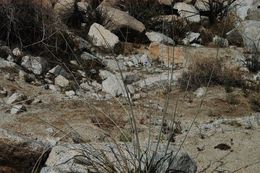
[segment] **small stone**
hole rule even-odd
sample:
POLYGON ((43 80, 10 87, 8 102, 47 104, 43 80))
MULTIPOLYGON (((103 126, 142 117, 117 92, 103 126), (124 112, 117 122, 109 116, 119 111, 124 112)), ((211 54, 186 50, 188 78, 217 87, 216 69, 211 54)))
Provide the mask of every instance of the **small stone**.
POLYGON ((102 82, 102 90, 105 92, 110 94, 115 97, 115 96, 126 95, 126 91, 125 90, 123 81, 115 76, 115 75, 111 74, 113 75, 110 75, 107 79, 102 82))
POLYGON ((3 98, 7 96, 7 91, 3 90, 0 90, 0 98, 3 98))
POLYGON ((14 62, 14 58, 10 55, 8 55, 7 60, 11 62, 14 62))
POLYGON ((115 60, 113 59, 111 60, 105 60, 105 63, 108 68, 113 71, 119 71, 123 70, 121 71, 126 71, 127 69, 128 68, 124 65, 124 61, 119 59, 115 60))
POLYGON ((145 54, 140 57, 140 61, 144 67, 145 66, 150 67, 151 65, 151 63, 150 62, 147 54, 145 54))
POLYGON ((12 115, 15 114, 22 113, 20 112, 25 112, 26 110, 25 106, 21 105, 15 105, 11 108, 10 112, 12 115))
POLYGON ((54 92, 58 92, 61 91, 60 87, 55 85, 50 84, 49 83, 48 88, 54 92))
POLYGON ((16 64, 13 62, 8 61, 3 59, 0 57, 0 69, 3 68, 17 68, 17 64, 16 64))
POLYGON ((199 37, 200 37, 200 33, 190 32, 188 32, 187 34, 186 32, 186 36, 183 40, 183 44, 185 45, 189 45, 191 43, 198 41, 199 37))
POLYGON ((255 75, 254 75, 253 79, 256 81, 260 81, 260 71, 255 75))
POLYGON ((24 94, 17 93, 12 94, 8 99, 7 98, 6 104, 11 104, 22 101, 26 99, 26 96, 22 95, 24 94))
POLYGON ((184 18, 191 22, 200 22, 200 18, 199 11, 192 5, 180 2, 174 4, 174 9, 177 9, 179 14, 180 14, 180 17, 184 18))
POLYGON ((138 92, 137 94, 134 94, 132 98, 134 100, 132 101, 138 100, 142 97, 141 96, 138 92))
POLYGON ((37 104, 43 102, 39 99, 35 98, 35 100, 34 98, 31 104, 34 104, 32 105, 37 104))
POLYGON ((55 76, 61 75, 66 78, 68 78, 70 75, 69 74, 62 66, 58 65, 54 67, 50 70, 49 70, 47 74, 51 74, 55 76))
POLYGON ((195 94, 197 98, 199 98, 203 97, 206 93, 206 88, 204 87, 200 87, 202 88, 198 88, 194 93, 195 94))
POLYGON ((82 77, 86 77, 87 75, 85 74, 87 73, 81 70, 77 70, 77 71, 80 75, 82 77))
POLYGON ((92 87, 87 83, 89 82, 85 82, 85 83, 80 84, 80 86, 83 90, 87 91, 91 91, 92 89, 92 87))
POLYGON ((57 85, 63 88, 70 86, 69 85, 69 80, 68 80, 64 77, 61 75, 60 75, 56 77, 55 80, 55 85, 57 85))
POLYGON ((55 131, 54 130, 53 128, 47 128, 46 131, 51 134, 55 131))
POLYGON ((67 96, 70 98, 71 98, 76 95, 75 91, 71 90, 70 91, 66 91, 65 94, 67 96))
POLYGON ((98 83, 95 81, 94 80, 91 84, 93 87, 95 91, 101 91, 102 89, 102 85, 98 83))
POLYGON ((47 62, 44 58, 40 57, 26 56, 25 55, 22 59, 21 66, 37 75, 40 75, 46 70, 47 66, 47 62))
POLYGON ((14 56, 18 57, 22 57, 23 56, 23 52, 18 48, 15 48, 15 50, 14 48, 12 52, 14 56))

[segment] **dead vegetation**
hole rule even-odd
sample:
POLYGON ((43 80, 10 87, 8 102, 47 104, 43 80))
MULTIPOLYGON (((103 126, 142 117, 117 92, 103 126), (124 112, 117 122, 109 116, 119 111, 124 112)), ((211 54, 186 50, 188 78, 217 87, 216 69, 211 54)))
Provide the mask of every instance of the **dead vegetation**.
POLYGON ((225 66, 225 62, 223 59, 219 58, 202 58, 196 57, 198 58, 195 58, 193 63, 189 66, 187 71, 183 73, 182 79, 180 81, 181 88, 186 89, 186 88, 194 90, 200 87, 207 86, 208 84, 213 85, 222 85, 228 88, 229 87, 242 87, 245 85, 242 77, 242 73, 236 69, 233 69, 225 66))

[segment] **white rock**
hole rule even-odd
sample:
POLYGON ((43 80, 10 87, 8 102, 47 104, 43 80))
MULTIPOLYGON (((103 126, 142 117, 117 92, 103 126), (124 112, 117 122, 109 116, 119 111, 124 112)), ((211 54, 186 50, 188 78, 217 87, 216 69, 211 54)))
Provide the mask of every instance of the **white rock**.
POLYGON ((194 6, 200 11, 209 11, 210 10, 209 1, 210 0, 197 0, 194 6))
MULTIPOLYGON (((169 77, 168 73, 161 73, 161 74, 150 76, 143 80, 139 81, 136 83, 141 89, 145 89, 153 86, 158 85, 160 86, 166 83, 170 82, 170 75, 169 77)), ((176 83, 181 76, 181 72, 179 71, 177 71, 173 73, 172 80, 171 82, 174 83, 176 83)))
POLYGON ((27 69, 27 70, 32 72, 37 75, 40 75, 46 70, 47 66, 47 62, 44 58, 40 57, 26 56, 25 55, 22 59, 21 66, 27 69))
POLYGON ((48 88, 54 92, 58 92, 61 91, 60 87, 55 85, 50 84, 49 83, 48 88))
POLYGON ((15 105, 11 108, 10 113, 13 114, 11 115, 16 114, 26 111, 26 108, 22 105, 15 105))
POLYGON ((182 18, 184 18, 192 22, 200 22, 200 17, 199 12, 194 6, 184 3, 178 2, 180 3, 175 3, 174 8, 178 10, 178 12, 182 18))
POLYGON ((75 91, 71 90, 70 91, 66 91, 65 94, 67 96, 70 98, 71 98, 76 95, 75 91))
POLYGON ((112 33, 101 25, 96 23, 94 23, 90 28, 88 35, 92 40, 92 43, 96 46, 101 47, 107 49, 112 49, 119 43, 119 39, 116 35, 112 33))
POLYGON ((108 78, 110 76, 114 74, 106 70, 99 70, 99 76, 102 78, 100 79, 104 79, 103 80, 108 78))
POLYGON ((255 77, 253 77, 255 81, 260 81, 260 71, 255 75, 253 76, 255 77))
POLYGON ((80 12, 86 12, 90 6, 89 5, 87 2, 79 2, 78 1, 77 6, 80 12))
POLYGON ((112 6, 106 5, 99 5, 99 6, 97 9, 105 19, 104 21, 105 27, 111 31, 120 31, 120 29, 124 28, 128 28, 135 31, 139 33, 141 33, 145 31, 145 27, 144 24, 128 14, 127 12, 119 10, 119 9, 111 7, 112 6))
POLYGON ((243 20, 245 20, 246 16, 247 17, 249 9, 251 9, 254 5, 252 4, 254 4, 256 0, 236 0, 234 4, 236 14, 243 20))
POLYGON ((141 98, 141 94, 137 93, 138 94, 134 94, 132 98, 134 100, 132 101, 139 100, 141 98))
POLYGON ((85 82, 85 83, 80 84, 80 86, 83 90, 87 91, 91 91, 92 89, 92 87, 87 83, 89 82, 85 82))
POLYGON ((61 15, 66 13, 67 14, 72 13, 74 9, 75 1, 76 0, 57 0, 52 2, 56 2, 54 8, 54 12, 57 14, 61 15))
POLYGON ((121 71, 119 70, 123 71, 126 71, 127 69, 128 68, 124 65, 124 61, 120 59, 115 60, 113 59, 108 59, 110 60, 105 60, 105 63, 108 68, 113 71, 121 71))
POLYGON ((0 57, 0 69, 3 68, 13 68, 18 66, 14 63, 9 61, 7 61, 5 60, 0 57))
POLYGON ((18 93, 14 93, 6 100, 6 104, 11 104, 22 101, 26 99, 26 98, 27 97, 22 94, 18 93))
POLYGON ((79 73, 81 77, 86 78, 87 77, 86 72, 81 70, 77 70, 78 74, 79 73))
POLYGON ((144 67, 145 66, 150 67, 151 66, 151 62, 150 61, 147 54, 144 54, 140 57, 140 61, 144 67))
POLYGON ((242 22, 240 28, 241 26, 240 32, 242 36, 244 44, 245 47, 254 52, 260 50, 260 21, 249 20, 247 21, 242 22))
POLYGON ((14 62, 14 60, 13 56, 9 55, 8 54, 7 60, 11 62, 14 62))
MULTIPOLYGON (((120 168, 121 160, 126 160, 129 167, 127 169, 131 170, 135 168, 131 163, 134 161, 132 155, 128 153, 133 153, 135 148, 131 143, 127 143, 116 145, 114 144, 104 143, 92 145, 93 144, 74 144, 60 145, 53 147, 51 152, 45 164, 47 169, 43 169, 42 173, 66 173, 71 172, 84 173, 88 173, 90 169, 95 171, 93 172, 105 172, 103 167, 97 167, 98 170, 94 169, 91 165, 86 166, 86 163, 90 163, 94 162, 99 165, 103 165, 103 157, 107 158, 114 164, 116 168, 120 168), (89 155, 85 156, 86 151, 89 155), (123 158, 121 158, 123 152, 123 158), (120 148, 120 151, 117 149, 120 148), (82 162, 77 161, 81 160, 82 162)), ((177 156, 172 160, 170 160, 170 156, 163 164, 160 171, 157 172, 162 173, 169 172, 172 170, 177 170, 184 173, 193 173, 197 172, 197 168, 196 164, 193 160, 185 151, 181 150, 174 146, 163 143, 159 145, 158 150, 156 147, 156 143, 152 143, 150 147, 152 151, 156 150, 158 151, 154 156, 154 152, 149 152, 143 156, 141 161, 142 165, 139 167, 144 168, 147 160, 155 166, 160 160, 165 159, 164 154, 166 150, 166 146, 169 150, 169 157, 171 151, 173 156, 177 156), (152 157, 156 160, 150 161, 152 157)), ((141 144, 140 148, 143 153, 146 150, 146 146, 147 145, 141 144)), ((122 172, 121 170, 116 172, 122 172)))
POLYGON ((196 96, 196 97, 200 98, 204 96, 206 93, 206 88, 205 87, 201 87, 197 89, 194 93, 196 96))
POLYGON ((64 77, 61 75, 60 75, 56 77, 55 80, 55 85, 59 86, 63 88, 67 87, 68 85, 69 87, 69 80, 68 80, 64 77))
POLYGON ((200 36, 200 33, 191 32, 187 32, 189 33, 186 33, 186 36, 183 40, 184 45, 187 45, 198 40, 200 36))
POLYGON ((61 75, 66 78, 68 78, 70 75, 62 66, 58 65, 52 68, 52 69, 48 71, 48 73, 53 74, 55 76, 61 75))
POLYGON ((52 133, 54 132, 54 129, 52 128, 47 128, 46 131, 51 134, 52 133))
POLYGON ((156 42, 161 43, 174 45, 174 40, 171 38, 161 33, 157 32, 146 32, 146 34, 145 34, 151 42, 156 42))
POLYGON ((14 54, 12 55, 19 57, 23 56, 23 52, 18 48, 14 48, 16 49, 13 49, 12 53, 14 54))
POLYGON ((123 81, 115 76, 115 75, 111 74, 113 75, 110 75, 107 79, 102 82, 102 90, 105 92, 110 94, 115 97, 118 96, 122 95, 126 95, 126 91, 125 90, 123 81))
POLYGON ((101 91, 102 89, 102 85, 98 83, 95 81, 94 80, 91 84, 93 87, 95 91, 101 91))

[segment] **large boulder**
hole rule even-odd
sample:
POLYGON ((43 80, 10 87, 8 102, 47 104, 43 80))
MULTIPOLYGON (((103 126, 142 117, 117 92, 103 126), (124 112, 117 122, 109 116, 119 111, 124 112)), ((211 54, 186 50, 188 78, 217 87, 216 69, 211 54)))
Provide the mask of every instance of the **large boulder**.
MULTIPOLYGON (((250 12, 249 12, 252 8, 253 12, 256 7, 257 9, 257 3, 259 4, 260 1, 258 0, 239 0, 235 1, 234 5, 237 16, 243 20, 245 20, 249 13, 249 16, 250 16, 250 12)), ((252 19, 251 17, 248 18, 251 18, 252 19)), ((259 9, 258 10, 259 12, 259 9)), ((252 11, 251 12, 252 14, 252 11)))
POLYGON ((104 23, 106 28, 111 31, 118 31, 123 28, 127 28, 138 32, 141 33, 145 31, 145 27, 143 23, 139 21, 125 12, 117 9, 110 6, 104 5, 100 5, 97 9, 105 19, 104 23))
POLYGON ((200 18, 199 12, 193 5, 185 4, 187 3, 183 3, 179 2, 181 3, 177 3, 174 5, 174 9, 177 9, 179 14, 180 14, 181 17, 186 19, 191 22, 200 22, 201 19, 200 18))
POLYGON ((1 167, 4 166, 13 168, 15 170, 14 172, 24 173, 27 172, 31 172, 40 157, 44 160, 45 156, 44 152, 47 154, 48 143, 43 142, 41 141, 37 141, 37 139, 33 139, 26 136, 23 136, 19 134, 3 129, 0 128, 0 173, 1 171, 1 167))
MULTIPOLYGON (((94 146, 90 144, 66 144, 57 146, 53 148, 47 160, 46 165, 41 171, 41 173, 66 172, 75 172, 84 173, 89 171, 94 173, 97 172, 106 172, 104 167, 102 166, 95 167, 95 165, 102 165, 107 164, 103 161, 109 161, 109 163, 113 163, 116 172, 125 172, 125 169, 134 169, 133 163, 137 163, 137 160, 133 160, 132 153, 136 153, 134 147, 130 144, 111 144, 101 143, 99 144, 95 144, 94 146), (123 156, 124 158, 120 157, 123 156)), ((166 144, 160 144, 157 152, 155 153, 156 144, 151 144, 151 151, 143 155, 141 162, 141 169, 145 169, 145 163, 150 162, 156 169, 156 173, 175 172, 190 173, 194 173, 198 170, 196 164, 190 156, 185 152, 174 147, 170 145, 168 150, 165 155, 166 144)), ((141 150, 145 152, 146 148, 145 145, 141 146, 141 150)))
POLYGON ((249 20, 256 20, 260 21, 260 0, 256 0, 251 7, 247 12, 247 16, 246 19, 249 20))
POLYGON ((92 43, 96 46, 106 49, 114 49, 117 44, 119 44, 119 39, 116 35, 112 33, 101 25, 96 23, 94 23, 90 28, 88 35, 92 41, 92 43))
POLYGON ((232 40, 230 41, 240 38, 238 37, 242 37, 244 46, 249 50, 253 52, 260 51, 260 21, 251 20, 247 20, 242 22, 241 23, 238 27, 227 33, 227 37, 229 41, 232 40))

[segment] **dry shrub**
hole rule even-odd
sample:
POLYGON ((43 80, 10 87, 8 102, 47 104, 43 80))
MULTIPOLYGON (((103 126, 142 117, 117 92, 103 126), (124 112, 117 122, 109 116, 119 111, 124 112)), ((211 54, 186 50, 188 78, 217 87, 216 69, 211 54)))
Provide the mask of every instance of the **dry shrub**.
POLYGON ((250 103, 251 103, 251 107, 254 111, 259 112, 260 112, 260 93, 259 92, 251 96, 250 103))
POLYGON ((223 85, 227 88, 232 87, 244 87, 244 82, 242 78, 242 73, 240 72, 236 69, 225 66, 225 62, 223 59, 219 58, 201 58, 197 57, 189 66, 187 71, 183 73, 182 77, 180 81, 181 88, 186 89, 186 88, 194 90, 200 87, 207 86, 207 85, 210 80, 210 85, 223 85))
POLYGON ((52 62, 62 61, 65 59, 59 59, 56 57, 66 57, 69 61, 69 57, 73 54, 72 50, 74 46, 74 43, 68 35, 66 26, 60 21, 54 13, 53 9, 44 3, 39 3, 47 1, 47 0, 42 1, 28 0, 23 1, 14 1, 6 3, 2 3, 0 6, 0 23, 1 27, 0 40, 6 41, 6 45, 12 48, 19 47, 25 51, 28 51, 30 54, 43 56, 47 58, 52 58, 52 62))
POLYGON ((100 128, 105 130, 114 128, 116 126, 122 128, 124 127, 126 123, 122 116, 116 116, 112 114, 108 114, 106 115, 97 115, 93 116, 90 118, 91 122, 92 123, 96 126, 100 128))
POLYGON ((15 1, 15 2, 3 4, 0 5, 0 16, 1 32, 0 39, 7 42, 8 45, 12 45, 17 44, 21 47, 32 44, 43 39, 47 38, 57 30, 55 24, 57 23, 54 15, 52 9, 38 3, 35 3, 35 1, 25 1, 22 3, 15 1))
MULTIPOLYGON (((217 22, 213 24, 206 24, 198 30, 201 34, 201 37, 204 45, 205 44, 212 42, 214 36, 217 35, 221 37, 226 37, 226 33, 227 33, 236 27, 235 26, 237 19, 236 15, 232 13, 227 13, 229 14, 217 22)), ((235 45, 241 46, 241 44, 239 44, 243 42, 234 43, 237 44, 235 45)))

